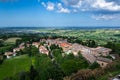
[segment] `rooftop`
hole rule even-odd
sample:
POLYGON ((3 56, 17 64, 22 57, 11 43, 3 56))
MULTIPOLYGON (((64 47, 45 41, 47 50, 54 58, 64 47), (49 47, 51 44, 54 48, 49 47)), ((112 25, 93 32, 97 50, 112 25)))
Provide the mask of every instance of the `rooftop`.
POLYGON ((111 49, 103 47, 100 47, 100 46, 96 48, 91 48, 92 50, 101 51, 99 52, 106 51, 111 51, 111 49))
POLYGON ((72 46, 68 43, 61 43, 60 46, 63 47, 69 47, 72 46))
POLYGON ((102 61, 108 63, 112 62, 112 60, 107 58, 99 57, 97 57, 98 62, 99 61, 102 61))
POLYGON ((5 54, 3 55, 9 56, 15 54, 12 52, 5 52, 5 54))

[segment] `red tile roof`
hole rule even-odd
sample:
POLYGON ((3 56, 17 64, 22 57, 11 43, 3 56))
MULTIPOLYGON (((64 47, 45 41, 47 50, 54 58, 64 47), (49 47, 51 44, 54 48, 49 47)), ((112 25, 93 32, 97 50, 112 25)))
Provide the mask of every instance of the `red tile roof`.
POLYGON ((63 47, 70 47, 71 45, 67 43, 61 43, 60 46, 63 47))

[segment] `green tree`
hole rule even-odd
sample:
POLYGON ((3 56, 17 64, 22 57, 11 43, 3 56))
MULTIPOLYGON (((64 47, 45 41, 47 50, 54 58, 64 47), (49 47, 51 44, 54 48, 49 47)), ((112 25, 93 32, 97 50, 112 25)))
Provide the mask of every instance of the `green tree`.
POLYGON ((68 54, 70 55, 66 55, 63 57, 63 61, 64 62, 60 63, 60 65, 62 69, 66 75, 69 75, 73 73, 78 71, 79 69, 83 69, 88 67, 88 63, 87 62, 82 56, 83 55, 78 54, 80 55, 77 57, 76 57, 72 54, 68 54))
POLYGON ((62 54, 62 50, 60 49, 53 49, 52 54, 56 57, 60 54, 62 54))
POLYGON ((0 47, 3 47, 4 45, 4 41, 2 40, 0 40, 0 47))
POLYGON ((63 70, 66 75, 70 75, 72 73, 76 72, 78 70, 77 67, 76 61, 72 60, 65 60, 61 65, 62 70, 63 70))
POLYGON ((100 66, 97 62, 93 62, 95 63, 91 64, 89 68, 92 69, 99 68, 100 66))
POLYGON ((0 64, 2 64, 3 63, 4 59, 3 55, 0 55, 0 64))
POLYGON ((17 46, 21 44, 22 42, 22 40, 21 39, 17 39, 15 45, 17 46))
POLYGON ((60 67, 54 64, 52 66, 47 69, 47 70, 49 73, 50 79, 57 80, 63 80, 64 74, 60 67))
POLYGON ((51 52, 53 49, 61 49, 61 50, 63 49, 58 46, 59 45, 52 44, 50 47, 51 52))
POLYGON ((37 48, 33 46, 31 48, 31 55, 34 56, 37 54, 39 54, 39 52, 38 48, 37 48))
POLYGON ((106 42, 108 43, 104 46, 113 50, 112 51, 111 53, 118 54, 119 54, 120 57, 120 43, 116 42, 106 42))
POLYGON ((30 75, 30 80, 35 80, 36 75, 37 77, 37 72, 34 68, 33 65, 31 65, 30 70, 29 77, 30 75))
POLYGON ((52 64, 53 66, 51 59, 45 54, 40 54, 36 56, 35 59, 35 69, 36 67, 38 74, 38 78, 37 76, 38 80, 46 80, 50 79, 50 75, 48 71, 47 71, 50 67, 51 69, 52 64))

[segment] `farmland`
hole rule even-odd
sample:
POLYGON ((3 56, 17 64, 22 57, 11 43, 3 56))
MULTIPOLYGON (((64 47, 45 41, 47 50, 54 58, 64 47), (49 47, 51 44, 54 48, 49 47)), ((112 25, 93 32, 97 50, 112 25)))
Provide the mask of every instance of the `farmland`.
POLYGON ((93 40, 97 41, 99 45, 100 43, 102 45, 106 44, 106 43, 108 40, 111 41, 117 40, 118 42, 120 39, 120 35, 119 37, 120 31, 119 29, 102 29, 88 30, 78 30, 80 29, 76 30, 69 30, 71 29, 65 30, 50 29, 48 30, 38 30, 42 33, 54 33, 61 36, 74 37, 76 37, 82 40, 92 39, 93 40))

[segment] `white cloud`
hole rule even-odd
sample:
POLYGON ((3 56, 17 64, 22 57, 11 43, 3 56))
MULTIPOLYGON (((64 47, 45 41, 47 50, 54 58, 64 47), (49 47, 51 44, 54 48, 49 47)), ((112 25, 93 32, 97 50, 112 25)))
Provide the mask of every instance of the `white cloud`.
POLYGON ((112 11, 116 11, 120 10, 120 6, 116 4, 116 3, 112 1, 113 2, 107 2, 104 0, 97 0, 93 3, 92 7, 98 9, 108 10, 112 11))
MULTIPOLYGON (((114 11, 120 11, 120 5, 118 4, 113 0, 108 1, 106 0, 60 0, 63 2, 59 4, 61 5, 63 9, 61 10, 65 11, 63 10, 68 11, 69 11, 68 8, 69 8, 73 9, 71 8, 75 9, 73 8, 78 9, 81 11, 96 11, 97 9, 97 11, 101 10, 114 11), (67 8, 63 8, 63 6, 65 7, 67 8)), ((56 4, 51 2, 47 2, 46 5, 43 1, 42 4, 42 5, 48 9, 46 10, 54 10, 55 6, 56 6, 60 3, 56 4)))
POLYGON ((79 8, 80 10, 84 9, 85 11, 86 9, 89 10, 87 9, 92 10, 90 9, 95 10, 97 9, 98 10, 105 10, 114 11, 118 11, 119 10, 120 12, 120 5, 117 4, 116 1, 112 0, 108 1, 109 0, 62 0, 63 3, 69 7, 79 8))
POLYGON ((47 5, 47 10, 51 10, 50 11, 54 10, 55 4, 51 2, 48 2, 47 5))
POLYGON ((107 20, 116 18, 116 14, 119 14, 120 12, 120 3, 119 5, 118 1, 112 0, 60 0, 60 1, 52 3, 53 2, 48 2, 44 3, 44 2, 41 3, 46 9, 50 11, 54 11, 60 13, 66 13, 75 12, 73 13, 78 12, 82 12, 86 13, 84 12, 88 13, 93 14, 95 15, 91 17, 97 20, 103 19, 107 20), (111 15, 112 14, 114 15, 111 15))
POLYGON ((79 8, 81 7, 82 3, 82 1, 79 1, 77 4, 72 6, 72 7, 79 8))
POLYGON ((60 3, 57 4, 58 10, 57 12, 62 13, 70 13, 70 10, 67 8, 63 8, 62 4, 60 3))
POLYGON ((62 1, 65 5, 77 8, 80 8, 82 1, 83 0, 62 0, 62 1))
POLYGON ((47 3, 46 5, 43 1, 41 4, 48 10, 50 11, 54 10, 55 6, 55 4, 51 2, 47 2, 47 3))
POLYGON ((100 19, 105 20, 110 20, 116 18, 116 15, 104 15, 101 14, 97 15, 92 15, 92 19, 93 18, 97 20, 102 20, 100 19))

